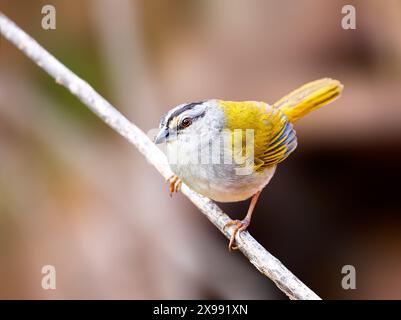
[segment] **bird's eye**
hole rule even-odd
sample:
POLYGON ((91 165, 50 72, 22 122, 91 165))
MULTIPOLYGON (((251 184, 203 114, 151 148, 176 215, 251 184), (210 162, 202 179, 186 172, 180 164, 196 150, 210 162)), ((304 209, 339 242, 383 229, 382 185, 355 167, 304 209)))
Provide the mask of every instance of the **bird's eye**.
POLYGON ((192 124, 192 120, 189 118, 185 118, 181 121, 180 126, 183 128, 185 128, 191 125, 192 124))

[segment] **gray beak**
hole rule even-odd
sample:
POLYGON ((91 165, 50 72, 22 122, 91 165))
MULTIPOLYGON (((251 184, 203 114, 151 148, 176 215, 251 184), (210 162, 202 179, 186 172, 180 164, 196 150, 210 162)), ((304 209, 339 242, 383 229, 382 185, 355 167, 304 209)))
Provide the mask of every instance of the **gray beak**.
POLYGON ((154 141, 155 144, 159 144, 165 141, 169 135, 169 130, 165 127, 163 128, 161 128, 158 134, 155 136, 154 141))

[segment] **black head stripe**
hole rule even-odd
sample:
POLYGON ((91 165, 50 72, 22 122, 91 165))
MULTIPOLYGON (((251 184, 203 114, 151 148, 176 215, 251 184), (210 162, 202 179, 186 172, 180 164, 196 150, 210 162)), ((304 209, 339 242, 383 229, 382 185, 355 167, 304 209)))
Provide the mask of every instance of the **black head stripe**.
POLYGON ((191 109, 197 105, 199 105, 203 103, 202 101, 198 102, 195 102, 183 105, 180 107, 176 109, 174 109, 163 116, 160 122, 160 126, 169 126, 170 121, 182 113, 190 109, 191 109))

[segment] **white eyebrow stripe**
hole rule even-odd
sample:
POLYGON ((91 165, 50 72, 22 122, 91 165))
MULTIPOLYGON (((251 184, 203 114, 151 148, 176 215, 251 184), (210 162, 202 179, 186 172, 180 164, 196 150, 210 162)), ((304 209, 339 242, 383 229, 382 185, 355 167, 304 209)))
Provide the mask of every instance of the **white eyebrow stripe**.
POLYGON ((181 107, 183 106, 181 105, 179 105, 170 110, 161 117, 159 125, 159 128, 161 128, 168 125, 168 124, 172 117, 170 116, 177 110, 181 107))
POLYGON ((183 112, 177 116, 179 119, 180 120, 186 117, 188 117, 192 119, 194 119, 202 115, 205 111, 205 107, 200 105, 188 110, 187 110, 183 112))

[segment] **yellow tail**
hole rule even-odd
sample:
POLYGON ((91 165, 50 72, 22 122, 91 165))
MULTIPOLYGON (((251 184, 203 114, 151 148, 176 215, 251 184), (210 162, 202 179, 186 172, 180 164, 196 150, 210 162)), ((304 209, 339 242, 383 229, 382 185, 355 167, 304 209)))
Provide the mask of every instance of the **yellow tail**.
POLYGON ((290 122, 294 122, 303 117, 310 112, 321 107, 338 98, 343 89, 343 85, 339 81, 328 78, 324 78, 306 84, 287 95, 278 101, 273 106, 276 108, 280 108, 287 117, 290 122))

